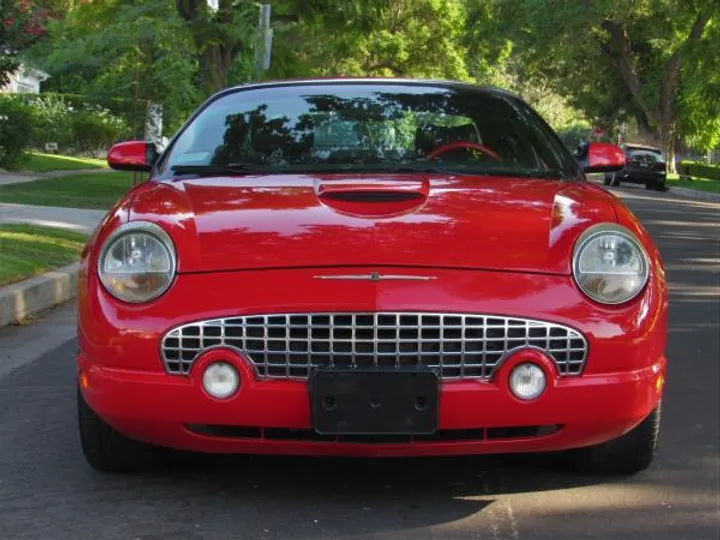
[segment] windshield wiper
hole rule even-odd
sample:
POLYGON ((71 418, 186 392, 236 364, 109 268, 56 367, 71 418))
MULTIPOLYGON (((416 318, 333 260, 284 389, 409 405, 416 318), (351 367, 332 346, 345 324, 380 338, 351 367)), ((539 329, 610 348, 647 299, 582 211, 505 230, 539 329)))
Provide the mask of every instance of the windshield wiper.
POLYGON ((531 170, 521 171, 515 174, 518 176, 535 178, 542 179, 551 179, 572 180, 576 178, 559 169, 540 169, 536 170, 531 170))
POLYGON ((175 165, 170 168, 172 172, 181 175, 188 174, 200 176, 236 175, 239 174, 250 174, 260 172, 266 172, 262 167, 248 167, 241 163, 237 163, 225 166, 207 165, 175 165))

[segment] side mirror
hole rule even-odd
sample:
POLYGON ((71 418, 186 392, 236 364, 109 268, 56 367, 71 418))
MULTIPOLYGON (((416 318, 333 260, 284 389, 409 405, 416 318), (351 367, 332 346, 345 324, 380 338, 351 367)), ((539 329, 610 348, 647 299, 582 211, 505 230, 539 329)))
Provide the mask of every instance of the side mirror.
POLYGON ((143 141, 129 141, 116 144, 112 146, 107 156, 107 162, 110 167, 115 170, 130 171, 149 172, 159 156, 155 143, 143 141))
POLYGON ((578 151, 575 156, 583 170, 588 173, 610 172, 614 172, 622 170, 626 164, 625 154, 621 148, 615 145, 607 143, 589 143, 578 151))

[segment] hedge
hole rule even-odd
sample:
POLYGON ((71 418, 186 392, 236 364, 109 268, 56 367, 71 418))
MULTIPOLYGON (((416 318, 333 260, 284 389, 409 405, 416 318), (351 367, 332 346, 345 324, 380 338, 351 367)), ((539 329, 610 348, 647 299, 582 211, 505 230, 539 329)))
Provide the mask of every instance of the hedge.
POLYGON ((716 180, 720 181, 720 166, 706 164, 697 162, 685 161, 681 161, 677 168, 678 173, 680 176, 684 176, 707 179, 716 180))
POLYGON ((100 108, 107 109, 110 113, 123 119, 129 126, 134 127, 134 137, 142 137, 145 128, 146 106, 144 102, 134 102, 130 99, 118 98, 104 98, 79 94, 50 92, 40 93, 13 93, 5 94, 23 103, 32 106, 39 102, 56 102, 60 100, 77 111, 100 108))
POLYGON ((19 169, 28 159, 27 151, 32 142, 32 137, 35 120, 32 108, 24 104, 0 95, 0 168, 10 170, 19 169))
POLYGON ((22 165, 28 151, 32 149, 44 150, 47 143, 55 143, 60 153, 74 155, 104 156, 110 146, 116 142, 133 138, 133 131, 130 127, 120 105, 127 104, 116 99, 114 111, 104 106, 100 101, 70 94, 43 93, 41 94, 12 94, 3 96, 0 102, 0 117, 12 119, 0 121, 0 165, 4 168, 16 168, 22 165), (19 111, 25 111, 26 115, 21 117, 19 111))

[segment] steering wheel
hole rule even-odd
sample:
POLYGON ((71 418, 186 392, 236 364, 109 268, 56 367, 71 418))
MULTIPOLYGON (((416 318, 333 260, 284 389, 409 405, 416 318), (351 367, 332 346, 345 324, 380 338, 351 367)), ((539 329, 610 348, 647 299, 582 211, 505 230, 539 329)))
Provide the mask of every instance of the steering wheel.
POLYGON ((432 151, 427 157, 429 159, 434 159, 443 154, 449 151, 462 148, 478 150, 491 157, 499 161, 503 160, 498 154, 489 148, 481 144, 468 141, 455 141, 441 146, 432 151))

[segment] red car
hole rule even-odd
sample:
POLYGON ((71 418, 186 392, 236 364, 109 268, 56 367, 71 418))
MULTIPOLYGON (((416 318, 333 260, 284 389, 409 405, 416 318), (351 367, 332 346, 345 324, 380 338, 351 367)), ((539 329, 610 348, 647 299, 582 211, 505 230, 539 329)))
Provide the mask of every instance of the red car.
POLYGON ((198 452, 387 457, 560 451, 576 469, 593 472, 632 473, 650 466, 656 447, 666 366, 667 287, 660 254, 644 227, 617 198, 586 180, 585 172, 619 171, 626 163, 621 149, 593 142, 582 156, 572 156, 553 131, 525 102, 508 92, 461 83, 391 79, 344 79, 268 82, 235 87, 214 95, 196 111, 162 152, 147 142, 125 142, 112 147, 107 159, 113 169, 150 172, 150 180, 132 189, 108 214, 92 236, 82 256, 79 296, 78 407, 82 447, 89 465, 103 471, 128 471, 163 465, 175 449, 198 452))

